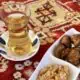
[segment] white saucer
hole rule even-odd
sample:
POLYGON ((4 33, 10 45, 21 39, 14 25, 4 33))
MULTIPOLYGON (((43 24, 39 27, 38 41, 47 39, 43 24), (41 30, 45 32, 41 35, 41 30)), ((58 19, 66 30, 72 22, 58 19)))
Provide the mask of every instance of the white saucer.
MULTIPOLYGON (((6 49, 5 47, 5 49, 1 47, 0 50, 2 50, 6 52, 6 54, 1 53, 1 55, 5 58, 9 60, 16 61, 21 61, 32 58, 35 54, 37 54, 38 51, 40 46, 40 42, 38 36, 36 34, 35 35, 33 31, 29 30, 29 36, 32 42, 34 42, 36 39, 36 42, 34 46, 33 45, 34 50, 35 51, 33 51, 28 54, 21 56, 15 56, 7 54, 8 53, 6 49)), ((6 48, 9 36, 9 32, 8 31, 4 33, 1 35, 1 37, 6 43, 6 45, 4 45, 6 48)))

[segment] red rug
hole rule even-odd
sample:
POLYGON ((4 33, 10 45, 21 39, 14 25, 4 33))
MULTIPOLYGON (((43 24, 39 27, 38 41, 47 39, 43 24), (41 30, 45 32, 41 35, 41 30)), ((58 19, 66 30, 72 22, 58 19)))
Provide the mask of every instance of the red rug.
MULTIPOLYGON (((68 30, 71 28, 75 28, 76 30, 80 31, 80 13, 79 15, 80 9, 80 4, 76 3, 78 2, 74 2, 71 0, 56 0, 56 2, 53 0, 25 0, 27 1, 23 0, 17 0, 13 1, 7 0, 0 0, 0 15, 4 17, 8 14, 14 11, 17 11, 26 12, 25 10, 26 6, 27 5, 31 12, 31 14, 29 22, 27 27, 35 32, 37 34, 42 36, 39 36, 41 43, 40 49, 39 50, 37 54, 32 58, 31 59, 19 62, 10 61, 6 59, 4 59, 1 55, 0 58, 0 80, 28 80, 31 75, 36 68, 41 59, 47 50, 51 45, 54 42, 63 34, 68 30), (43 10, 42 14, 40 10, 41 9, 41 6, 43 10), (44 15, 47 17, 45 18, 44 19, 44 15), (40 17, 38 14, 38 13, 41 15, 40 17), (53 12, 49 11, 52 10, 53 12), (45 13, 45 12, 46 11, 46 16, 45 13), (48 21, 45 20, 48 19, 48 21), (46 9, 51 9, 49 10, 46 9), (25 5, 23 5, 24 3, 25 5), (59 12, 60 10, 60 14, 59 12), (41 19, 42 17, 43 19, 41 19), (40 5, 37 5, 38 4, 40 5), (50 7, 47 7, 48 6, 50 7)), ((6 25, 5 24, 1 19, 0 22, 0 34, 3 34, 7 29, 6 25)))

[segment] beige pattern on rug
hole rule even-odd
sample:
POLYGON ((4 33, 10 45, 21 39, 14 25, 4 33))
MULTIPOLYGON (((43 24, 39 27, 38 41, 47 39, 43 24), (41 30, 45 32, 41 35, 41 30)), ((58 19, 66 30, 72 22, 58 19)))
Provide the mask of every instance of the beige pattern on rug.
POLYGON ((67 13, 71 13, 70 12, 55 2, 55 0, 39 0, 37 1, 36 1, 32 3, 31 2, 28 6, 31 12, 31 16, 30 17, 34 23, 36 25, 40 27, 47 27, 52 28, 54 25, 54 28, 56 24, 61 24, 65 22, 67 22, 65 18, 67 13))

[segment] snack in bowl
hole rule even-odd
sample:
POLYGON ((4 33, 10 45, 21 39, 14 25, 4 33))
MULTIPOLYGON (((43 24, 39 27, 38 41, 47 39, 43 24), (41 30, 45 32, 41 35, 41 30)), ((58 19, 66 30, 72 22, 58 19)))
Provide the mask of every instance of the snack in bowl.
POLYGON ((71 36, 71 39, 74 45, 76 46, 80 46, 80 34, 75 35, 71 36))
POLYGON ((71 36, 66 35, 62 37, 59 43, 55 49, 54 52, 55 52, 55 56, 59 58, 69 62, 76 66, 79 66, 80 64, 80 34, 75 34, 71 36))
POLYGON ((37 76, 37 80, 69 80, 69 76, 70 74, 68 66, 60 65, 54 64, 56 65, 49 65, 41 70, 39 73, 38 78, 37 76))

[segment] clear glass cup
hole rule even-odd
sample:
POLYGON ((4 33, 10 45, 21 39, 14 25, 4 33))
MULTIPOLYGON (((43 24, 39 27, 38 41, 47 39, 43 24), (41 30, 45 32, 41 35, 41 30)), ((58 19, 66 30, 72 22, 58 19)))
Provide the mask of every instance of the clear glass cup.
POLYGON ((18 55, 22 55, 27 54, 32 51, 32 44, 28 34, 27 25, 29 19, 25 14, 19 13, 14 13, 12 14, 11 14, 5 18, 6 23, 8 27, 9 35, 9 39, 7 44, 8 48, 7 49, 11 54, 18 55))

